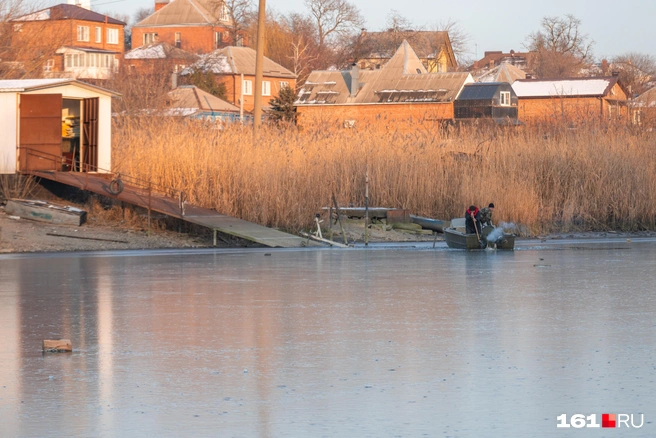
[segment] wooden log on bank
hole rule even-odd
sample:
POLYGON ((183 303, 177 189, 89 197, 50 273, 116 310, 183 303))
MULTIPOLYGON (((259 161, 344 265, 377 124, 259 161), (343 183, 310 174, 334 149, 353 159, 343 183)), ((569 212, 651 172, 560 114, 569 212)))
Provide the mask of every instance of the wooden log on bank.
POLYGON ((43 348, 42 346, 44 352, 72 352, 72 342, 68 339, 60 339, 58 340, 44 340, 43 343, 43 348))

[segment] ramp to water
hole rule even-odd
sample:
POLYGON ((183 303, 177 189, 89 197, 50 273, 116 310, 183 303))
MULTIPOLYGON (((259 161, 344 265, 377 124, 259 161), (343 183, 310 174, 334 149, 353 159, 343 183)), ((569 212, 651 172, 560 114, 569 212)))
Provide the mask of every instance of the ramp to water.
MULTIPOLYGON (((144 208, 149 208, 154 211, 217 231, 264 245, 270 247, 279 247, 288 248, 305 246, 307 240, 299 237, 220 213, 213 210, 187 204, 182 208, 179 200, 155 192, 151 192, 125 183, 124 190, 118 195, 110 194, 108 174, 83 173, 35 170, 28 172, 35 176, 114 198, 144 208)), ((308 246, 321 246, 314 242, 309 241, 308 246)))

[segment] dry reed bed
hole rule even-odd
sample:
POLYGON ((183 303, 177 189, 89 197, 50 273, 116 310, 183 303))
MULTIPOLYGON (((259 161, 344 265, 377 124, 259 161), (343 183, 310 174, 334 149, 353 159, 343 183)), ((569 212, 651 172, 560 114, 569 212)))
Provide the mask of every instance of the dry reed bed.
POLYGON ((441 218, 460 217, 469 204, 483 205, 493 201, 497 206, 494 219, 522 224, 533 234, 558 231, 619 229, 624 230, 654 229, 656 214, 656 148, 653 136, 639 135, 622 128, 603 130, 597 127, 581 130, 536 127, 507 130, 453 130, 409 133, 356 130, 335 130, 322 125, 307 130, 265 128, 255 143, 249 128, 235 126, 221 131, 201 122, 141 118, 124 118, 116 121, 113 137, 114 165, 123 173, 151 180, 155 183, 185 190, 190 202, 261 224, 292 230, 308 227, 321 207, 329 205, 333 191, 341 205, 364 205, 365 174, 368 168, 370 181, 370 205, 406 208, 419 215, 441 218))

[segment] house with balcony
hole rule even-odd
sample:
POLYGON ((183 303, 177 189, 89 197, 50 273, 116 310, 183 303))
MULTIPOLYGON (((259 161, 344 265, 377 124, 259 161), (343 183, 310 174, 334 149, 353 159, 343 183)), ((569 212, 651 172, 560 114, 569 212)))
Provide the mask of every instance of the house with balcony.
POLYGON ((117 69, 124 50, 124 22, 77 5, 69 4, 59 4, 11 20, 12 33, 10 47, 7 52, 7 58, 21 67, 23 76, 54 78, 87 79, 108 79, 117 69))

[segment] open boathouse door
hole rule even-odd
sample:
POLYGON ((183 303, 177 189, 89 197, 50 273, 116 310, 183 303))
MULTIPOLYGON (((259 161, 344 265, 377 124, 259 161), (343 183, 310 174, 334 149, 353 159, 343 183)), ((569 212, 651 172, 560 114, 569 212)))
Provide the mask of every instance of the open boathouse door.
POLYGON ((111 114, 112 98, 121 96, 109 90, 72 79, 26 79, 22 80, 0 80, 0 130, 3 134, 0 138, 0 174, 61 171, 110 173, 113 169, 111 163, 111 114))

